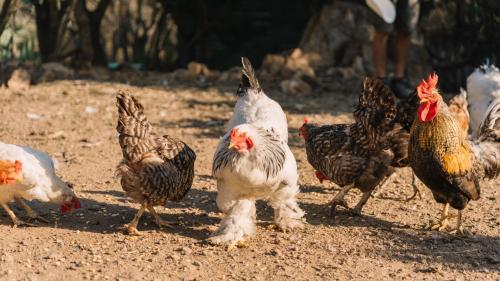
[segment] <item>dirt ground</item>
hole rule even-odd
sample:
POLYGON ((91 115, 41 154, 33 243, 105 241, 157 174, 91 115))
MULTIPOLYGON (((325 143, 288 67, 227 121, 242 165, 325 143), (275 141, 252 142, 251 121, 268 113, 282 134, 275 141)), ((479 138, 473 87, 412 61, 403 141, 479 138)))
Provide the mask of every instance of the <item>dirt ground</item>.
MULTIPOLYGON (((381 195, 392 199, 371 198, 364 209, 364 215, 357 217, 341 211, 334 219, 329 216, 329 202, 338 188, 329 183, 320 184, 308 163, 297 129, 305 116, 319 122, 345 122, 351 120, 350 112, 358 94, 360 79, 349 80, 308 97, 288 97, 279 93, 276 82, 263 84, 268 94, 280 102, 288 115, 291 147, 298 161, 301 189, 298 199, 301 206, 306 212, 307 225, 305 229, 292 233, 283 233, 270 228, 273 210, 262 201, 257 205, 258 231, 248 242, 248 247, 231 251, 207 244, 204 240, 216 230, 221 217, 215 204, 216 188, 211 173, 211 162, 219 137, 223 134, 225 122, 230 118, 238 82, 215 85, 187 86, 155 82, 132 85, 81 80, 51 82, 33 86, 23 94, 0 88, 0 132, 2 141, 31 146, 47 152, 58 160, 58 174, 65 180, 71 182, 82 201, 82 208, 71 214, 60 216, 58 207, 34 202, 30 204, 52 223, 35 223, 39 226, 12 228, 5 211, 0 212, 0 280, 161 280, 472 280, 500 280, 500 179, 483 185, 481 200, 470 203, 465 213, 465 226, 471 233, 470 237, 457 236, 428 230, 429 225, 438 219, 441 206, 434 201, 429 190, 420 185, 423 198, 407 202, 396 200, 411 194, 411 172, 407 169, 400 170, 396 179, 381 191, 381 195), (196 175, 193 187, 184 200, 158 209, 164 219, 179 222, 173 229, 158 230, 149 214, 142 218, 139 228, 145 235, 141 237, 128 237, 119 228, 131 220, 138 206, 128 200, 114 174, 114 168, 122 156, 117 142, 115 96, 117 89, 125 89, 136 95, 145 106, 147 115, 158 133, 180 137, 197 151, 196 175)), ((346 197, 353 206, 360 195, 356 190, 346 197)), ((14 211, 23 218, 24 214, 17 206, 14 211)))

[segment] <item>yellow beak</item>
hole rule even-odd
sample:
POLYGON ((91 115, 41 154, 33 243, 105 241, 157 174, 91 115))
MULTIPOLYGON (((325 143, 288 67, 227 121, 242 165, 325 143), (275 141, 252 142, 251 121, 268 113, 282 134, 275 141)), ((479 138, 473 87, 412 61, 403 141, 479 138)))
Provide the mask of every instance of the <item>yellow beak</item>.
POLYGON ((420 100, 420 104, 428 102, 429 100, 425 98, 424 98, 420 100))
POLYGON ((230 149, 231 149, 236 145, 232 142, 231 141, 228 147, 230 149))

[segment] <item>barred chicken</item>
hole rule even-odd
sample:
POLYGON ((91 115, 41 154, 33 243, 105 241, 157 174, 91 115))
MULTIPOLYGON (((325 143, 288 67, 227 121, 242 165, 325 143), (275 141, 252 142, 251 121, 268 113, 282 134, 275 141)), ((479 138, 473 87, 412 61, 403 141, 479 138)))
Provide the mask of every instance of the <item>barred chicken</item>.
POLYGON ((340 124, 319 126, 306 121, 299 130, 300 134, 304 139, 308 161, 316 170, 316 176, 321 180, 327 179, 332 181, 342 188, 333 199, 331 206, 333 215, 338 205, 349 209, 344 197, 351 188, 358 188, 364 193, 356 206, 350 211, 356 214, 360 214, 363 207, 366 203, 375 187, 381 183, 394 172, 394 167, 405 166, 407 141, 408 137, 400 128, 395 128, 395 119, 397 113, 395 95, 381 81, 376 79, 366 78, 363 83, 363 89, 354 113, 355 122, 351 124, 340 124))
POLYGON ((25 210, 27 215, 30 220, 35 219, 40 221, 47 222, 47 220, 41 216, 26 203, 25 200, 38 200, 42 202, 48 202, 59 205, 61 213, 66 213, 79 208, 81 205, 73 190, 62 180, 56 174, 56 163, 50 156, 45 153, 29 147, 14 145, 0 142, 0 157, 1 161, 0 174, 0 203, 13 222, 14 226, 23 225, 30 225, 17 217, 7 204, 13 200, 25 210))
POLYGON ((457 120, 450 112, 448 106, 444 102, 437 88, 438 78, 437 74, 432 74, 417 87, 417 91, 420 102, 414 122, 411 129, 409 147, 408 151, 410 164, 417 177, 431 190, 436 201, 444 205, 440 222, 431 228, 442 231, 448 229, 449 219, 449 206, 459 210, 458 215, 457 225, 454 231, 462 232, 462 211, 467 205, 470 200, 478 200, 480 196, 480 182, 485 179, 492 179, 498 176, 500 169, 500 99, 495 100, 485 112, 487 112, 479 128, 479 132, 473 141, 467 140, 457 120))
POLYGON ((475 70, 467 79, 467 89, 469 108, 471 133, 474 137, 476 135, 480 124, 488 107, 489 107, 493 100, 500 98, 500 70, 494 65, 487 63, 475 69, 475 70))
POLYGON ((242 83, 237 92, 238 97, 232 118, 229 123, 227 132, 220 140, 214 156, 212 170, 217 183, 218 192, 216 201, 219 208, 224 213, 224 217, 217 232, 209 241, 215 244, 227 244, 231 248, 243 242, 245 238, 254 234, 256 213, 255 201, 260 199, 267 200, 274 209, 274 223, 283 230, 287 230, 302 227, 304 213, 297 204, 295 197, 299 191, 296 161, 290 149, 287 144, 288 132, 286 117, 280 106, 266 95, 261 88, 251 65, 247 58, 242 58, 243 68, 242 83))
POLYGON ((137 229, 137 225, 146 208, 155 219, 155 222, 160 228, 171 224, 161 219, 154 207, 159 205, 163 206, 169 201, 179 201, 185 196, 192 186, 194 175, 194 164, 196 156, 193 150, 186 143, 167 135, 160 137, 153 134, 153 130, 144 113, 144 109, 137 99, 126 93, 121 92, 117 95, 118 119, 117 130, 119 134, 119 143, 122 150, 123 158, 117 169, 117 173, 121 178, 121 184, 123 189, 133 200, 141 205, 132 222, 125 226, 128 233, 132 235, 140 235, 137 229))

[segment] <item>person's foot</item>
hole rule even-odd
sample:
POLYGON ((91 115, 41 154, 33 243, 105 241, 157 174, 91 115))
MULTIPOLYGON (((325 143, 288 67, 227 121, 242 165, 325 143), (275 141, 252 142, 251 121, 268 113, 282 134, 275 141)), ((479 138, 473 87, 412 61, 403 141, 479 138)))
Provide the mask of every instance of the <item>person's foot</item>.
POLYGON ((391 88, 397 97, 401 99, 406 99, 412 95, 414 91, 414 89, 410 84, 409 80, 405 78, 393 78, 391 82, 391 88))

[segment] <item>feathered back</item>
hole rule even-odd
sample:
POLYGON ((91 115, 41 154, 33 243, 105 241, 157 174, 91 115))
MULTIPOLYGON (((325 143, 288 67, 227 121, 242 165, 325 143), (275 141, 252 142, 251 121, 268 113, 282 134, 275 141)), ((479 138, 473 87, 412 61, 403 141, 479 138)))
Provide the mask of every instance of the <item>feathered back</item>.
POLYGON ((137 161, 154 146, 154 141, 151 137, 152 127, 148 121, 144 112, 144 108, 140 102, 134 97, 120 90, 116 98, 117 100, 116 104, 118 108, 118 120, 116 129, 119 134, 119 142, 122 149, 123 157, 128 161, 137 161))
POLYGON ((390 130, 392 130, 397 112, 395 97, 394 93, 383 82, 378 79, 370 78, 365 78, 361 95, 360 95, 358 104, 354 112, 356 127, 363 131, 362 137, 367 138, 359 140, 364 146, 368 145, 369 149, 379 148, 385 141, 385 137, 390 130))
POLYGON ((479 157, 481 164, 484 170, 484 177, 492 179, 498 176, 500 172, 500 98, 496 98, 492 103, 487 110, 484 118, 480 125, 477 135, 474 142, 474 149, 477 157, 479 157))
POLYGON ((419 104, 419 99, 416 90, 411 96, 406 99, 402 99, 398 101, 397 108, 397 115, 396 120, 402 127, 405 131, 409 132, 413 123, 419 104))

